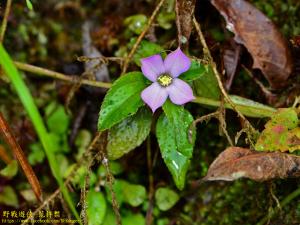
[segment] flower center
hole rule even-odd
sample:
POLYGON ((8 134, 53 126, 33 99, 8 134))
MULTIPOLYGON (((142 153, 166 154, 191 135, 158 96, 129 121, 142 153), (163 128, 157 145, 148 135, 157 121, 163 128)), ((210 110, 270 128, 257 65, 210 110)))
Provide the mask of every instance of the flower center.
POLYGON ((168 74, 163 74, 161 75, 157 78, 157 82, 162 86, 164 87, 169 86, 172 82, 173 78, 168 74))

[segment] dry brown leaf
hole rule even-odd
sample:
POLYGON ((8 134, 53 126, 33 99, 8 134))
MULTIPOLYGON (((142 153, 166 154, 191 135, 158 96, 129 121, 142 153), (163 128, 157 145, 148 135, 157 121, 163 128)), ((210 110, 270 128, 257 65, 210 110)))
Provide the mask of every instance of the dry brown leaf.
POLYGON ((253 68, 257 68, 261 70, 272 88, 280 88, 287 84, 286 82, 292 71, 293 66, 291 53, 284 38, 272 21, 256 8, 245 0, 211 0, 212 3, 222 15, 225 19, 227 24, 227 28, 235 34, 235 41, 240 44, 244 45, 252 56, 254 61, 253 68))
POLYGON ((192 29, 192 16, 194 12, 195 4, 196 0, 176 0, 176 11, 177 21, 176 23, 181 47, 184 48, 188 46, 188 40, 189 40, 192 29))
POLYGON ((229 147, 218 156, 215 160, 210 166, 207 174, 202 180, 209 181, 214 181, 218 180, 231 181, 241 178, 249 178, 256 181, 264 181, 276 178, 281 178, 281 179, 300 176, 300 157, 290 154, 278 152, 261 152, 253 151, 249 149, 237 147, 229 147))
POLYGON ((238 65, 240 58, 241 50, 241 46, 234 43, 234 41, 232 41, 232 46, 229 47, 224 49, 223 58, 224 67, 226 72, 227 78, 225 85, 226 89, 229 90, 231 86, 237 70, 238 65))

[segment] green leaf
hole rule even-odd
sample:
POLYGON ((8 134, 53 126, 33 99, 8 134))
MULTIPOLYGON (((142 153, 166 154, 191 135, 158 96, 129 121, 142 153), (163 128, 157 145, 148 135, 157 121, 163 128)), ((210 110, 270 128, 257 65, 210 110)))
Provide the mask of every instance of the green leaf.
POLYGON ((29 147, 31 151, 29 155, 28 156, 28 160, 30 164, 34 166, 35 165, 44 161, 45 157, 45 152, 44 154, 43 148, 40 142, 38 142, 30 145, 29 147))
POLYGON ((136 113, 139 107, 140 107, 144 104, 140 96, 142 90, 147 87, 146 80, 141 72, 131 72, 120 77, 113 85, 106 95, 102 104, 99 116, 98 125, 98 129, 101 131, 111 128, 114 125, 118 123, 127 117, 136 113))
POLYGON ((158 14, 157 19, 157 21, 160 27, 162 27, 162 28, 167 30, 171 28, 176 17, 175 14, 175 12, 170 12, 162 11, 162 12, 158 14))
POLYGON ((28 9, 31 10, 33 10, 33 6, 30 0, 26 0, 26 4, 28 9))
POLYGON ((9 55, 0 43, 0 62, 3 70, 8 77, 12 83, 17 93, 29 116, 33 124, 46 153, 52 173, 58 183, 65 200, 70 208, 74 216, 81 222, 78 223, 82 224, 79 216, 77 212, 74 204, 68 191, 65 186, 61 176, 59 172, 59 167, 56 161, 55 156, 52 151, 53 147, 48 135, 45 125, 40 114, 32 96, 30 92, 14 64, 9 55))
POLYGON ((124 201, 134 207, 141 205, 146 198, 146 191, 145 187, 141 185, 131 184, 127 182, 123 182, 123 187, 124 201))
POLYGON ((114 225, 118 224, 116 222, 116 218, 114 213, 112 207, 111 208, 108 204, 107 208, 106 213, 103 224, 106 225, 114 225))
MULTIPOLYGON (((256 118, 260 118, 269 117, 273 116, 274 112, 277 110, 269 106, 244 98, 238 96, 230 95, 231 100, 232 100, 236 107, 243 115, 256 118)), ((200 104, 217 107, 221 105, 221 102, 218 100, 202 97, 197 97, 192 101, 199 104, 200 104)), ((224 104, 225 108, 232 109, 231 105, 227 103, 224 104)))
POLYGON ((141 214, 128 214, 130 215, 123 216, 122 219, 122 224, 125 225, 145 225, 145 219, 143 215, 141 214))
POLYGON ((127 17, 124 21, 124 25, 126 25, 130 31, 134 32, 134 33, 139 35, 144 29, 145 26, 147 22, 147 17, 143 14, 137 14, 127 17))
POLYGON ((11 206, 17 208, 19 205, 18 199, 16 194, 13 188, 9 186, 5 186, 1 192, 0 193, 0 203, 2 203, 8 206, 11 206))
MULTIPOLYGON (((230 95, 230 98, 237 107, 238 110, 243 114, 247 116, 254 117, 269 117, 273 115, 276 111, 275 109, 271 107, 249 99, 234 95, 230 95)), ((225 107, 229 107, 227 102, 225 105, 225 107)))
POLYGON ((97 192, 94 190, 90 190, 87 195, 87 209, 88 225, 99 225, 103 224, 104 218, 106 214, 106 209, 107 207, 105 199, 102 193, 101 192, 97 192))
MULTIPOLYGON (((134 62, 139 66, 141 66, 141 64, 140 60, 143 58, 144 58, 157 54, 163 53, 164 51, 164 50, 161 46, 151 42, 144 40, 143 40, 137 50, 133 57, 134 62)), ((132 42, 135 43, 136 39, 132 39, 132 42)))
POLYGON ((148 109, 142 108, 134 115, 130 117, 126 118, 118 124, 114 126, 109 130, 108 137, 107 152, 109 159, 115 160, 121 157, 125 154, 129 152, 141 144, 145 140, 148 135, 150 131, 151 125, 152 115, 148 109))
POLYGON ((163 106, 164 113, 159 117, 156 128, 156 134, 160 148, 161 153, 164 160, 167 166, 173 177, 173 179, 178 189, 183 190, 185 182, 185 177, 189 166, 190 160, 192 156, 194 143, 195 139, 195 132, 192 132, 190 137, 189 131, 190 127, 193 121, 193 118, 191 114, 181 106, 176 105, 172 104, 168 99, 163 106))
MULTIPOLYGON (((134 207, 136 207, 142 204, 146 198, 146 190, 144 186, 135 184, 132 184, 124 180, 115 180, 115 182, 113 186, 114 191, 116 195, 116 198, 120 206, 124 202, 134 207)), ((108 200, 111 202, 111 197, 109 196, 108 200)), ((109 189, 107 187, 107 192, 110 193, 109 189)))
POLYGON ((67 115, 63 106, 62 105, 58 105, 55 103, 51 103, 46 109, 46 115, 48 115, 47 121, 47 125, 50 131, 57 134, 64 134, 67 132, 69 125, 70 119, 68 115, 67 115), (54 110, 53 108, 54 106, 54 110))
POLYGON ((12 178, 13 177, 17 174, 18 168, 18 164, 16 160, 14 160, 10 162, 4 169, 0 170, 0 175, 4 176, 8 178, 12 178))
MULTIPOLYGON (((109 167, 110 171, 113 175, 117 175, 121 174, 124 170, 124 169, 120 163, 116 161, 112 161, 109 163, 109 167)), ((105 177, 106 175, 106 168, 102 165, 98 168, 97 173, 97 175, 101 177, 105 177)))
POLYGON ((197 61, 193 60, 192 61, 191 66, 189 70, 187 72, 183 73, 179 76, 179 78, 185 81, 192 81, 202 77, 203 76, 205 76, 205 74, 207 71, 206 67, 202 64, 197 61))
POLYGON ((77 160, 80 160, 85 151, 88 147, 90 143, 92 140, 92 136, 91 132, 85 129, 83 129, 78 132, 78 133, 75 140, 75 146, 77 147, 78 151, 75 157, 76 157, 77 160))
POLYGON ((292 152, 296 150, 300 150, 300 127, 297 126, 299 122, 296 110, 293 108, 284 108, 278 110, 271 118, 271 120, 266 123, 265 128, 259 137, 255 146, 255 149, 259 151, 281 151, 283 152, 288 151, 292 152))
POLYGON ((196 80, 194 82, 194 89, 197 96, 204 97, 216 100, 220 98, 220 94, 221 94, 218 84, 217 80, 210 66, 205 66, 206 71, 196 80))
POLYGON ((158 188, 155 193, 155 200, 157 205, 160 210, 165 211, 169 210, 171 208, 176 204, 179 199, 179 197, 177 193, 172 190, 168 188, 158 188))

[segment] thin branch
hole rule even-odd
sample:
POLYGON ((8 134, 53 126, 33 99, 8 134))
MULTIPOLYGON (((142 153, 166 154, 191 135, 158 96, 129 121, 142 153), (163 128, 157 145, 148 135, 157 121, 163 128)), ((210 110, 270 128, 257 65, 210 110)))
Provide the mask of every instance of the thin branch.
POLYGON ((5 33, 7 26, 8 17, 10 12, 12 1, 13 0, 7 0, 6 8, 5 9, 4 16, 1 27, 0 36, 0 43, 3 43, 4 38, 5 34, 5 33))
MULTIPOLYGON (((197 32, 200 39, 201 45, 202 43, 204 53, 208 58, 210 62, 212 68, 218 83, 220 89, 226 101, 244 122, 247 129, 253 134, 255 133, 255 129, 245 117, 236 107, 236 106, 232 101, 224 88, 221 79, 219 72, 218 73, 217 67, 213 59, 201 29, 200 25, 196 20, 194 16, 193 18, 193 22, 197 32)), ((247 134, 250 142, 251 142, 252 138, 247 132, 247 134)))
POLYGON ((15 61, 14 63, 17 68, 21 70, 36 74, 43 76, 46 76, 66 81, 73 83, 76 83, 81 82, 81 84, 87 85, 104 88, 110 88, 112 84, 110 83, 103 82, 91 80, 84 79, 80 80, 81 79, 77 76, 65 75, 65 74, 53 71, 43 68, 24 63, 18 62, 15 61))
POLYGON ((154 10, 147 24, 135 43, 129 54, 125 60, 122 70, 122 74, 125 74, 128 67, 128 65, 133 56, 137 49, 140 43, 148 31, 154 20, 159 11, 165 0, 160 0, 160 1, 154 10))
MULTIPOLYGON (((96 81, 91 80, 83 79, 80 80, 80 78, 76 76, 70 76, 57 72, 46 69, 28 64, 24 63, 16 62, 14 62, 17 68, 24 71, 43 76, 51 77, 51 78, 63 80, 68 82, 75 83, 75 84, 80 82, 83 84, 91 86, 105 88, 109 89, 112 85, 111 83, 108 83, 96 81)), ((221 103, 217 100, 201 97, 196 97, 196 98, 193 102, 198 104, 219 107, 221 103)), ((257 117, 268 117, 276 110, 271 110, 271 107, 270 110, 264 109, 265 110, 260 109, 260 115, 257 115, 257 117)), ((225 104, 225 108, 233 109, 231 105, 227 104, 225 104)))
POLYGON ((2 134, 3 138, 8 145, 9 145, 11 150, 17 159, 24 173, 27 178, 38 201, 42 202, 42 190, 38 179, 32 168, 29 163, 23 151, 17 141, 10 127, 1 112, 0 113, 0 134, 2 134))

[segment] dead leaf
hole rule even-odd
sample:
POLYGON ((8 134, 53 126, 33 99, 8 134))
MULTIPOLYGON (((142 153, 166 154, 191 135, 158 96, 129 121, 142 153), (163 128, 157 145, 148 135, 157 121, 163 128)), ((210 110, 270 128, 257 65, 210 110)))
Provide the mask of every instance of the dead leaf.
POLYGON ((176 0, 176 17, 177 15, 176 23, 180 41, 180 45, 183 49, 187 47, 188 45, 188 40, 189 40, 192 29, 192 16, 194 12, 195 4, 196 0, 176 0))
POLYGON ((259 151, 283 151, 281 152, 289 151, 291 152, 296 150, 300 150, 300 127, 298 127, 299 120, 297 114, 296 110, 293 108, 282 108, 277 111, 265 125, 265 128, 260 135, 254 148, 259 151))
POLYGON ((232 46, 229 47, 224 49, 223 58, 224 67, 226 72, 227 79, 225 83, 225 86, 227 90, 229 90, 231 86, 237 70, 238 65, 240 58, 241 50, 241 46, 236 44, 232 41, 232 46))
POLYGON ((278 178, 283 179, 293 177, 300 177, 300 157, 290 154, 278 152, 261 152, 253 151, 249 149, 237 147, 229 147, 218 156, 215 160, 210 166, 207 175, 202 179, 205 181, 215 181, 219 180, 228 181, 232 181, 241 178, 249 178, 256 181, 266 181, 271 179, 278 178))
POLYGON ((271 20, 251 4, 244 0, 211 0, 212 3, 222 15, 225 19, 227 24, 227 28, 235 34, 235 41, 240 44, 244 45, 252 56, 254 61, 253 68, 257 68, 261 70, 272 88, 280 88, 286 85, 286 82, 292 71, 293 66, 291 53, 283 36, 271 20))

